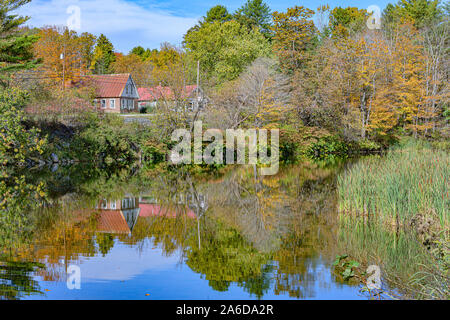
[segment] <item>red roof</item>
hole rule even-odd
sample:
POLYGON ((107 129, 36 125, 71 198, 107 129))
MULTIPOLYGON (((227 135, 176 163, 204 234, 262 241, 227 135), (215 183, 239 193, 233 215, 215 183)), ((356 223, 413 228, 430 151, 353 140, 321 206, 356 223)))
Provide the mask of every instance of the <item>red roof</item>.
POLYGON ((92 78, 95 85, 97 89, 96 96, 98 98, 113 98, 120 97, 130 77, 130 74, 109 74, 107 75, 93 75, 92 78))
POLYGON ((121 211, 115 210, 102 210, 98 219, 97 231, 106 233, 121 234, 128 234, 131 232, 129 227, 121 211))
MULTIPOLYGON (((174 218, 177 216, 177 212, 175 210, 171 210, 160 206, 158 205, 150 204, 146 204, 140 203, 139 207, 140 207, 141 211, 140 212, 140 217, 151 217, 158 216, 174 218)), ((187 217, 192 218, 196 218, 196 217, 195 213, 191 210, 187 209, 186 213, 187 217)))
MULTIPOLYGON (((172 88, 168 87, 156 86, 158 87, 146 88, 138 88, 138 92, 140 97, 139 101, 156 101, 161 99, 170 100, 174 100, 174 93, 172 88)), ((184 88, 183 92, 181 92, 181 99, 185 99, 191 96, 196 89, 197 89, 197 85, 189 85, 184 88)))

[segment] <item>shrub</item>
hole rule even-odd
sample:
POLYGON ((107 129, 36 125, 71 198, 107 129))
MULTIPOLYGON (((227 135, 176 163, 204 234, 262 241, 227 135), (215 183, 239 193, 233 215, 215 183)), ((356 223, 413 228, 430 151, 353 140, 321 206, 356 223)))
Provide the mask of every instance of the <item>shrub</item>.
POLYGON ((27 129, 24 124, 25 117, 24 113, 21 109, 24 105, 27 99, 27 95, 25 92, 9 89, 0 91, 0 167, 16 166, 20 166, 24 164, 26 159, 37 155, 42 154, 46 140, 39 137, 40 131, 35 128, 27 129))
POLYGON ((336 157, 336 156, 344 158, 348 156, 348 147, 343 141, 336 137, 332 136, 328 136, 323 138, 322 138, 317 142, 312 144, 306 151, 306 155, 312 159, 323 160, 332 157, 336 157))

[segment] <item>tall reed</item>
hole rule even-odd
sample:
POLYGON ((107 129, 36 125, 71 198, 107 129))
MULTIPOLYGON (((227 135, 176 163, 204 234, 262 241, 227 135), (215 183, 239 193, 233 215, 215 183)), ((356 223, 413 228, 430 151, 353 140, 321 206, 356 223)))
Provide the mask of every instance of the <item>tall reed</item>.
POLYGON ((426 142, 411 140, 407 140, 381 157, 377 156, 366 158, 347 169, 338 177, 339 207, 341 214, 347 215, 362 214, 379 222, 407 224, 415 214, 432 215, 439 220, 441 227, 447 227, 449 220, 449 199, 448 195, 450 171, 450 156, 446 151, 433 150, 426 142))

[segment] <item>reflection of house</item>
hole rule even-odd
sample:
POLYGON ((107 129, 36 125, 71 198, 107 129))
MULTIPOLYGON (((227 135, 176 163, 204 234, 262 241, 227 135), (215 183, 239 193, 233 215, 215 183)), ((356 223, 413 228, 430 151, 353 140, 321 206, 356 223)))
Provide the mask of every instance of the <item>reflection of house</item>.
POLYGON ((164 87, 160 86, 149 88, 138 88, 139 97, 138 104, 140 110, 145 107, 156 108, 159 101, 163 101, 175 105, 176 101, 183 103, 186 110, 197 110, 197 108, 203 108, 206 102, 204 95, 202 90, 195 85, 189 85, 191 86, 186 86, 178 92, 169 87, 164 87))
POLYGON ((99 109, 109 113, 129 113, 138 111, 137 103, 139 96, 136 86, 130 74, 112 74, 108 75, 92 75, 93 84, 96 89, 96 97, 93 104, 99 109))
POLYGON ((105 199, 101 201, 98 207, 100 210, 100 214, 98 219, 97 230, 98 232, 118 234, 131 234, 140 212, 138 199, 134 198, 125 198, 121 200, 109 201, 105 199))
POLYGON ((163 207, 159 205, 155 204, 150 204, 140 203, 139 206, 141 211, 139 216, 145 218, 158 216, 159 217, 165 217, 174 218, 180 215, 180 214, 184 214, 189 218, 196 218, 196 217, 195 213, 191 210, 188 209, 184 210, 169 209, 168 207, 163 207))
POLYGON ((207 206, 206 201, 206 197, 198 194, 198 201, 194 201, 193 196, 180 194, 174 198, 173 206, 163 206, 158 204, 158 200, 151 197, 143 197, 139 198, 129 197, 119 200, 115 200, 111 201, 106 199, 101 200, 97 206, 99 213, 97 224, 97 231, 101 233, 122 234, 130 235, 139 217, 145 218, 156 217, 163 217, 174 218, 185 215, 187 218, 196 219, 197 217, 196 211, 200 208, 203 213, 207 206), (198 205, 194 205, 194 202, 198 203, 198 205))

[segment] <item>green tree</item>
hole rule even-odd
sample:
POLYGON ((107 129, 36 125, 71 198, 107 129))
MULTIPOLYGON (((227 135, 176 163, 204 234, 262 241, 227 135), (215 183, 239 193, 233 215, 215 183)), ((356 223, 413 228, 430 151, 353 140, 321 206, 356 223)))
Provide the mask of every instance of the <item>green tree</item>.
POLYGON ((136 46, 138 47, 134 47, 130 52, 130 54, 134 54, 141 57, 145 54, 145 49, 141 46, 136 46))
POLYGON ((149 48, 145 49, 141 46, 136 46, 138 47, 134 47, 130 52, 129 55, 133 54, 138 56, 144 61, 145 61, 150 59, 158 53, 158 50, 154 49, 155 50, 150 50, 149 48))
POLYGON ((7 81, 13 72, 34 67, 36 62, 37 61, 33 61, 32 46, 37 39, 37 35, 31 35, 23 29, 19 28, 30 18, 11 14, 13 11, 30 2, 32 0, 5 0, 0 2, 0 81, 3 86, 7 85, 7 81))
POLYGON ((235 19, 245 25, 250 29, 257 26, 262 33, 268 37, 270 37, 271 17, 271 11, 268 5, 262 0, 248 0, 235 14, 235 19))
POLYGON ((383 13, 382 21, 385 26, 396 25, 406 21, 412 21, 417 28, 420 28, 431 23, 435 19, 439 17, 442 12, 439 6, 441 1, 439 0, 401 0, 394 4, 388 4, 383 13))
MULTIPOLYGON (((24 91, 16 89, 5 89, 0 91, 0 168, 24 165, 26 159, 31 155, 38 155, 43 152, 43 148, 45 141, 39 138, 39 131, 35 128, 27 130, 23 123, 25 116, 22 110, 29 96, 24 91)), ((1 171, 0 178, 7 172, 1 171)))
POLYGON ((204 23, 213 23, 218 21, 219 22, 223 22, 230 21, 232 18, 231 14, 228 12, 227 8, 221 5, 218 5, 213 7, 209 10, 204 18, 204 23))
POLYGON ((24 297, 35 295, 43 296, 44 294, 41 289, 38 281, 34 279, 34 275, 37 271, 45 269, 45 265, 38 262, 18 262, 13 260, 8 257, 2 257, 0 254, 0 300, 6 299, 7 300, 19 300, 24 297))
POLYGON ((186 255, 187 258, 186 263, 194 272, 202 274, 212 288, 217 291, 222 292, 228 291, 229 287, 232 282, 236 282, 241 286, 245 287, 248 292, 258 295, 263 295, 265 286, 260 284, 250 283, 252 281, 256 282, 262 277, 263 266, 267 264, 270 255, 257 250, 249 243, 244 238, 237 230, 218 220, 213 219, 204 222, 205 226, 201 233, 201 247, 193 243, 187 250, 186 255), (249 281, 248 286, 244 285, 249 281))
POLYGON ((227 8, 221 5, 217 5, 208 10, 206 14, 199 23, 190 29, 188 30, 187 35, 197 32, 205 25, 215 23, 215 22, 222 23, 232 20, 233 16, 229 13, 227 8))
POLYGON ((114 236, 111 234, 102 233, 98 233, 96 236, 96 241, 99 247, 99 250, 103 257, 105 257, 111 250, 114 246, 114 236))
POLYGON ((91 67, 95 74, 106 74, 110 72, 111 63, 115 61, 114 48, 112 44, 105 35, 101 34, 97 41, 97 44, 94 50, 93 58, 92 62, 91 67))
POLYGON ((332 10, 330 14, 329 21, 329 27, 332 32, 333 36, 348 36, 349 34, 361 31, 363 27, 364 27, 368 17, 368 12, 364 9, 359 9, 355 7, 349 7, 345 8, 337 7, 332 10))
POLYGON ((217 22, 203 25, 197 30, 186 34, 184 38, 184 45, 195 61, 200 61, 203 72, 207 74, 208 78, 213 78, 221 82, 234 79, 250 64, 259 57, 264 56, 269 56, 271 51, 268 40, 257 30, 248 31, 246 27, 235 21, 229 21, 224 23, 217 22))

